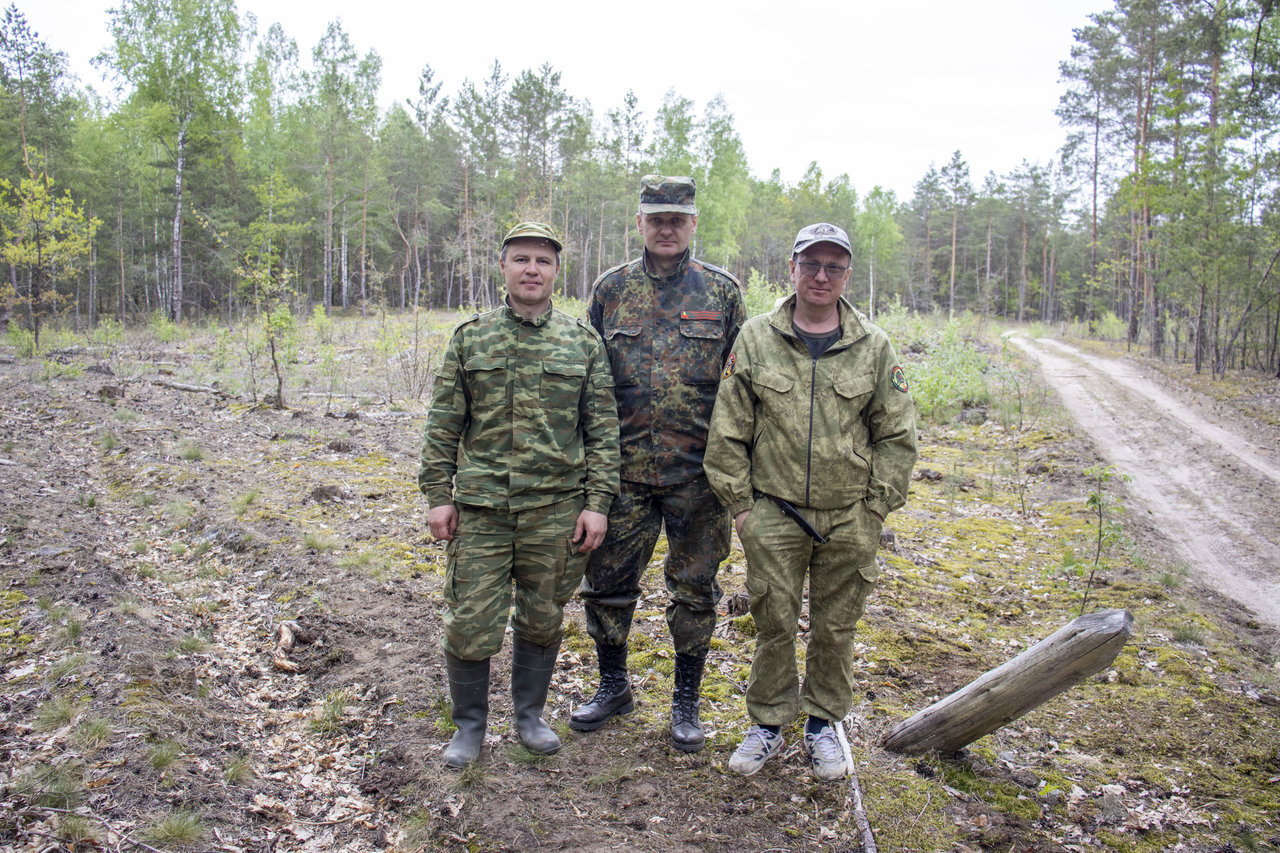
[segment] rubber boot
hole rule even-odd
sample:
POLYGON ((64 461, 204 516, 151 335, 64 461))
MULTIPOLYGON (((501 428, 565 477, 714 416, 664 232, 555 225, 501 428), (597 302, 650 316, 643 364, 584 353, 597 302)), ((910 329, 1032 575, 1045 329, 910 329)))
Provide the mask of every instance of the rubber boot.
POLYGON ((599 688, 590 701, 576 709, 570 716, 569 725, 573 730, 585 732, 600 729, 612 716, 630 713, 635 707, 626 667, 628 649, 626 645, 615 646, 596 643, 600 674, 599 688))
POLYGON ((513 643, 513 657, 511 681, 511 691, 517 734, 523 745, 533 753, 548 755, 559 751, 561 744, 557 734, 541 719, 560 644, 559 640, 549 646, 540 646, 516 637, 513 643))
POLYGON ((483 742, 487 721, 490 662, 488 658, 477 661, 463 660, 446 651, 445 656, 450 691, 452 720, 457 728, 443 754, 443 760, 446 767, 456 769, 477 759, 483 742))
POLYGON ((677 653, 675 663, 674 686, 671 717, 671 730, 672 742, 676 749, 688 753, 700 751, 705 745, 705 735, 699 719, 700 687, 706 657, 677 653))

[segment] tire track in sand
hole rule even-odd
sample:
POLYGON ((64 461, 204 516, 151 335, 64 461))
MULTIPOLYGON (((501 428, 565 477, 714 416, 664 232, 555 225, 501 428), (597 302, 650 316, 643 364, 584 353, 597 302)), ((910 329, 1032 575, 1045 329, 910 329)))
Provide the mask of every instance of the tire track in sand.
POLYGON ((1117 469, 1129 475, 1130 509, 1144 508, 1157 529, 1169 540, 1197 580, 1240 603, 1260 620, 1280 629, 1280 462, 1275 451, 1203 417, 1143 376, 1137 367, 1123 361, 1086 354, 1064 342, 1048 339, 1031 340, 1014 332, 1008 339, 1038 362, 1046 382, 1057 392, 1071 416, 1096 444, 1100 454, 1117 469))

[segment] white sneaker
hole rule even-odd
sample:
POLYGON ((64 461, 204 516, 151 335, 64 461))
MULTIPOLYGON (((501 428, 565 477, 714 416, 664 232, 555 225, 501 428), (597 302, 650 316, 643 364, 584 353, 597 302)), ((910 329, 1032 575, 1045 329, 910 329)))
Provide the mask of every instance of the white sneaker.
POLYGON ((750 776, 757 772, 767 760, 781 750, 785 744, 784 738, 758 725, 753 725, 748 730, 742 742, 732 755, 728 765, 731 770, 743 776, 750 776))
POLYGON ((804 737, 804 747, 810 758, 814 777, 820 781, 829 782, 841 779, 848 775, 848 771, 843 748, 832 725, 826 725, 815 734, 806 733, 804 737))

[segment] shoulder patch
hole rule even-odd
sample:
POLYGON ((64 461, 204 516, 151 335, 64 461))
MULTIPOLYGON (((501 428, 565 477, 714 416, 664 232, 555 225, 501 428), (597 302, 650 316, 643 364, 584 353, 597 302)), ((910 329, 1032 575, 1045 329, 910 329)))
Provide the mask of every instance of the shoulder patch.
POLYGON ((722 373, 722 378, 726 379, 732 376, 735 370, 736 364, 736 352, 731 352, 727 358, 722 373))
POLYGON ((908 383, 904 372, 900 365, 895 365, 891 371, 891 381, 894 387, 901 392, 908 392, 908 383))

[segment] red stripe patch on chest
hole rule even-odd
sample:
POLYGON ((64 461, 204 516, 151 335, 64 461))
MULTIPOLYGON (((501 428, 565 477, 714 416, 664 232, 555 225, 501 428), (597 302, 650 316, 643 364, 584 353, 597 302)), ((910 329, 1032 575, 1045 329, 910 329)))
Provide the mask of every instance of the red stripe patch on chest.
POLYGON ((690 311, 686 310, 681 312, 680 318, 684 320, 709 321, 721 321, 724 314, 720 311, 690 311))

